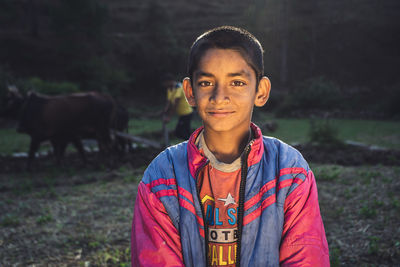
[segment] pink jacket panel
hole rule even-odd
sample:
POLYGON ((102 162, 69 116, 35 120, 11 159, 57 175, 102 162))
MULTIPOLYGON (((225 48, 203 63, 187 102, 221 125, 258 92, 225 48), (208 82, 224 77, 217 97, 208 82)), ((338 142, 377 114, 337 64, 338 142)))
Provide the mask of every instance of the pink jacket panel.
POLYGON ((163 205, 159 199, 155 196, 145 184, 141 182, 138 188, 138 192, 135 204, 135 209, 132 227, 131 245, 132 266, 149 266, 154 267, 161 266, 165 267, 170 266, 184 266, 181 250, 181 245, 179 233, 174 226, 163 205))
POLYGON ((314 176, 311 170, 308 170, 306 178, 303 183, 296 188, 286 199, 284 209, 285 215, 280 252, 280 266, 302 266, 300 267, 310 266, 314 267, 321 266, 330 266, 329 257, 329 251, 319 207, 318 200, 318 195, 317 188, 314 176))

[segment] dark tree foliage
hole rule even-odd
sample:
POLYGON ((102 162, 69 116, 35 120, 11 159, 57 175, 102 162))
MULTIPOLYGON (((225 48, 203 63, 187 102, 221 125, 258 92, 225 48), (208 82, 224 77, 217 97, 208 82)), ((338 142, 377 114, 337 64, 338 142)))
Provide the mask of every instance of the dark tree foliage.
POLYGON ((0 23, 3 25, 7 25, 9 28, 14 22, 14 20, 17 13, 17 8, 13 2, 12 0, 0 0, 0 23))
MULTIPOLYGON (((254 0, 244 3, 238 0, 205 1, 167 0, 137 1, 123 0, 116 1, 98 0, 0 0, 0 66, 9 70, 17 77, 28 80, 32 77, 38 77, 44 81, 71 82, 78 85, 81 90, 101 90, 132 97, 147 96, 161 100, 165 96, 160 87, 160 79, 166 71, 175 74, 178 80, 184 77, 188 50, 195 37, 207 29, 224 24, 230 24, 248 29, 262 42, 265 50, 265 74, 271 79, 273 87, 271 100, 275 100, 274 107, 288 101, 281 101, 286 95, 310 92, 315 99, 320 91, 298 85, 322 76, 325 84, 336 83, 343 94, 340 104, 347 106, 339 108, 375 108, 390 113, 396 113, 396 108, 385 109, 386 94, 390 94, 399 87, 398 65, 400 61, 399 43, 400 21, 397 14, 400 7, 400 2, 395 0, 380 1, 372 0, 306 0, 302 1, 272 0, 254 0), (373 90, 377 88, 381 89, 378 97, 373 90), (279 97, 275 96, 276 91, 280 93, 279 97)), ((331 102, 338 102, 337 94, 330 94, 331 102)), ((320 100, 321 105, 326 100, 320 100)))
POLYGON ((400 9, 400 2, 396 1, 350 0, 320 0, 288 1, 286 14, 281 7, 285 2, 274 0, 255 0, 250 3, 245 13, 246 21, 245 25, 259 37, 264 45, 266 51, 265 66, 267 71, 280 88, 280 77, 285 68, 289 82, 289 89, 298 82, 309 78, 322 75, 341 84, 350 85, 372 85, 392 84, 397 82, 396 67, 400 61, 400 54, 398 49, 399 41, 397 37, 400 28, 400 24, 395 11, 400 9), (288 42, 287 59, 286 67, 282 67, 285 43, 288 42), (288 31, 288 36, 284 35, 288 31))
POLYGON ((176 75, 177 79, 183 78, 186 55, 186 51, 181 45, 179 37, 176 34, 176 29, 174 23, 167 10, 158 2, 153 1, 143 10, 144 16, 142 26, 139 31, 140 33, 132 45, 129 57, 129 66, 135 80, 134 89, 137 96, 152 96, 160 100, 165 98, 165 93, 161 86, 161 77, 168 72, 176 75))
POLYGON ((57 37, 55 41, 55 45, 56 52, 59 58, 63 63, 63 69, 66 74, 66 78, 81 84, 84 90, 105 90, 104 83, 105 73, 108 71, 107 64, 102 56, 107 52, 107 46, 104 29, 108 19, 107 8, 95 0, 60 0, 57 4, 52 7, 50 11, 50 23, 53 34, 57 37))
POLYGON ((106 7, 95 0, 60 0, 51 10, 51 24, 55 34, 70 38, 83 38, 94 41, 98 41, 102 39, 104 25, 107 23, 107 11, 106 7))

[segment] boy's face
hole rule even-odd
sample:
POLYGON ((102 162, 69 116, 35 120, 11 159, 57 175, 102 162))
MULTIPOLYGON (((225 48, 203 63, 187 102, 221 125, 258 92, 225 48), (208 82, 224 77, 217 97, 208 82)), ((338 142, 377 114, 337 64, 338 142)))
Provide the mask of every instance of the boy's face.
POLYGON ((206 51, 200 61, 196 70, 193 74, 192 88, 189 78, 184 80, 183 85, 188 102, 193 106, 196 106, 199 114, 203 121, 205 127, 209 130, 217 132, 238 131, 248 131, 252 114, 253 106, 261 106, 265 104, 268 99, 270 87, 269 81, 265 76, 260 80, 257 93, 256 90, 256 78, 254 70, 248 65, 239 52, 233 50, 212 48, 206 51))

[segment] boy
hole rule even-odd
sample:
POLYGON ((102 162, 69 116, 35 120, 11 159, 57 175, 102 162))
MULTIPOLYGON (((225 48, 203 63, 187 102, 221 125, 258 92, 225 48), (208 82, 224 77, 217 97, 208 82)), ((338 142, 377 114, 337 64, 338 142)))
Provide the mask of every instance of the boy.
POLYGON ((182 84, 175 81, 171 74, 166 74, 163 80, 163 85, 167 90, 167 101, 166 105, 164 109, 163 119, 163 123, 169 122, 171 114, 175 112, 179 116, 177 124, 175 129, 175 133, 176 137, 186 140, 189 139, 191 132, 191 121, 193 110, 191 106, 187 102, 182 88, 182 84))
POLYGON ((139 186, 134 215, 132 237, 132 266, 329 266, 328 248, 318 203, 317 190, 314 177, 306 162, 298 151, 276 139, 262 136, 260 129, 251 122, 253 106, 263 106, 269 98, 270 82, 263 74, 263 50, 256 38, 246 31, 232 27, 219 27, 203 34, 196 40, 191 48, 188 65, 188 78, 184 79, 183 86, 188 103, 196 107, 204 125, 195 131, 188 141, 166 149, 149 165, 139 186))

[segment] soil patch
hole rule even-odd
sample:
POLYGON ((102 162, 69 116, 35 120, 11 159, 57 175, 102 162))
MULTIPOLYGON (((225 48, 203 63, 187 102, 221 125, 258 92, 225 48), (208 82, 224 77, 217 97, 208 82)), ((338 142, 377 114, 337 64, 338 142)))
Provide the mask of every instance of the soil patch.
MULTIPOLYGON (((400 151, 387 149, 373 149, 366 147, 354 145, 324 146, 307 143, 293 146, 300 151, 308 162, 331 164, 336 164, 344 166, 375 165, 396 166, 400 166, 400 151)), ((148 147, 136 147, 133 151, 122 154, 104 155, 98 152, 87 153, 87 162, 85 165, 77 153, 70 153, 66 156, 61 165, 57 165, 54 155, 42 156, 34 160, 33 167, 33 172, 46 172, 50 169, 54 168, 67 169, 71 168, 91 170, 110 169, 115 169, 124 164, 129 164, 133 169, 148 164, 162 150, 148 147)), ((0 173, 17 173, 26 172, 27 158, 17 158, 9 156, 0 156, 0 173)), ((160 134, 156 133, 157 137, 160 134)))
POLYGON ((308 162, 337 164, 344 166, 374 165, 400 166, 400 150, 394 150, 372 149, 371 148, 353 145, 325 146, 309 144, 303 144, 295 146, 303 155, 308 162))
MULTIPOLYGON (((161 152, 159 149, 139 147, 132 151, 119 154, 108 155, 104 155, 99 152, 86 153, 87 162, 84 163, 78 153, 73 152, 66 155, 61 164, 56 164, 55 156, 50 154, 48 155, 35 158, 32 165, 32 172, 46 172, 50 169, 57 168, 61 170, 67 170, 71 168, 78 169, 94 170, 109 169, 115 169, 124 164, 128 164, 133 168, 141 167, 141 166, 149 164, 156 155, 161 152)), ((25 157, 18 158, 10 156, 0 156, 0 173, 18 173, 27 171, 27 158, 25 157)))

